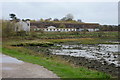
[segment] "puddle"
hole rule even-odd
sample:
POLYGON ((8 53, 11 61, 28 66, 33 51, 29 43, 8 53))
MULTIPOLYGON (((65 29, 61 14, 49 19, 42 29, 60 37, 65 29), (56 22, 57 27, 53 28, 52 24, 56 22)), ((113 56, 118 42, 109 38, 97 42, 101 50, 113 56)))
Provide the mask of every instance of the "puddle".
POLYGON ((6 55, 2 55, 2 63, 23 63, 23 61, 18 60, 18 59, 7 56, 6 55))

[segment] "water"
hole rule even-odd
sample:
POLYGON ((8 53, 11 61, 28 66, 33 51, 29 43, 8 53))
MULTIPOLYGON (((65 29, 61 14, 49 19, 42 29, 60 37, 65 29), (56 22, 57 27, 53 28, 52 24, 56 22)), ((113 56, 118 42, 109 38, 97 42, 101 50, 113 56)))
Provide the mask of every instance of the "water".
POLYGON ((116 66, 120 66, 120 64, 117 63, 119 63, 118 59, 118 55, 120 55, 120 50, 118 49, 120 46, 120 45, 116 44, 106 44, 92 45, 84 45, 80 44, 82 45, 58 45, 56 46, 61 46, 61 48, 59 49, 50 49, 52 53, 52 54, 61 55, 68 55, 78 57, 84 57, 90 59, 97 60, 101 62, 105 61, 109 63, 107 64, 111 64, 112 63, 116 65, 116 66))

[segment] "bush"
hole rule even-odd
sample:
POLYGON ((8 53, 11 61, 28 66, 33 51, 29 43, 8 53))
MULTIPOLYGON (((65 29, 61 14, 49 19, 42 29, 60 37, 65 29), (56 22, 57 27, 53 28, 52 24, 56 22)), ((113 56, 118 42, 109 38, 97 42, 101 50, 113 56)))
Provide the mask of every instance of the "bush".
POLYGON ((27 36, 27 32, 25 31, 20 31, 16 32, 17 34, 17 36, 27 36))
POLYGON ((11 21, 2 20, 2 37, 10 37, 16 35, 14 23, 10 22, 11 21))

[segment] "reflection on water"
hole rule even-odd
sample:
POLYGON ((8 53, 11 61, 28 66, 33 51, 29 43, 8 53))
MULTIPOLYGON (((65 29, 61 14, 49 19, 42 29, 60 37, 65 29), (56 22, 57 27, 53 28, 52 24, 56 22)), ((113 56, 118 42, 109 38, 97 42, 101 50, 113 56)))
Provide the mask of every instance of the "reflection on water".
POLYGON ((93 45, 85 45, 79 44, 81 45, 58 45, 56 46, 61 46, 61 48, 59 49, 51 49, 52 53, 52 54, 61 55, 68 55, 78 57, 85 57, 91 59, 98 60, 102 62, 105 61, 109 62, 107 63, 109 64, 113 63, 118 66, 118 61, 119 63, 118 59, 118 55, 120 55, 120 50, 118 48, 120 45, 114 44, 116 45, 111 44, 113 45, 109 44, 105 44, 93 45))

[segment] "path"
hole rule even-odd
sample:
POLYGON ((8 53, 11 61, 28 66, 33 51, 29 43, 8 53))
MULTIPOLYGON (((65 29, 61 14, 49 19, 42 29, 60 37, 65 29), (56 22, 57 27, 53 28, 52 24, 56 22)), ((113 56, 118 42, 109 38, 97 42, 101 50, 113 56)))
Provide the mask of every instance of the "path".
MULTIPOLYGON (((34 64, 29 63, 18 60, 15 58, 9 57, 11 56, 2 55, 2 62, 0 62, 1 65, 2 63, 2 77, 5 78, 58 78, 55 74, 41 66, 34 64)), ((1 53, 0 55, 1 57, 1 53)))

